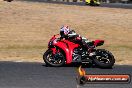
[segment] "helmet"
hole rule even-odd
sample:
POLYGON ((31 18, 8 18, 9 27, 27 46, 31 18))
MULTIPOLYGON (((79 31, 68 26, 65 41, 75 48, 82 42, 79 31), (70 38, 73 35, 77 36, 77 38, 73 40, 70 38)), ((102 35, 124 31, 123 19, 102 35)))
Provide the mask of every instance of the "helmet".
POLYGON ((63 32, 64 35, 67 35, 70 31, 70 29, 68 25, 65 25, 61 27, 60 32, 61 34, 63 32))

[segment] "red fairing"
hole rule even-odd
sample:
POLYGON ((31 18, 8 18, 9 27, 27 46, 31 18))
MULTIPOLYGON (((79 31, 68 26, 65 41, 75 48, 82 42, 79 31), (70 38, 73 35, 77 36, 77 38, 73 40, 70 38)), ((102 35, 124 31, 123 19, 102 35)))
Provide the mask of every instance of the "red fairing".
POLYGON ((53 44, 55 45, 53 46, 58 46, 60 48, 65 52, 66 56, 66 63, 69 64, 72 62, 72 56, 74 48, 78 47, 79 45, 74 43, 67 40, 62 40, 53 44))
POLYGON ((50 40, 51 41, 57 39, 55 38, 59 36, 59 34, 57 34, 53 36, 52 37, 50 40))
POLYGON ((99 46, 97 45, 102 44, 104 43, 104 40, 95 40, 94 43, 95 46, 99 46))
POLYGON ((55 48, 51 48, 51 49, 53 52, 54 55, 56 53, 56 49, 55 48))

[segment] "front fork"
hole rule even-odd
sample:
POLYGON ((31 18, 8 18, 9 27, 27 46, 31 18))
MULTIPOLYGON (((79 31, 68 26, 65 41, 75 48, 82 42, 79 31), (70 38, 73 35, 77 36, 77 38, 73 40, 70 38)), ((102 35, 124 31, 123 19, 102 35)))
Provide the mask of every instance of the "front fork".
POLYGON ((53 55, 54 55, 60 52, 60 50, 55 47, 50 49, 53 51, 53 55))

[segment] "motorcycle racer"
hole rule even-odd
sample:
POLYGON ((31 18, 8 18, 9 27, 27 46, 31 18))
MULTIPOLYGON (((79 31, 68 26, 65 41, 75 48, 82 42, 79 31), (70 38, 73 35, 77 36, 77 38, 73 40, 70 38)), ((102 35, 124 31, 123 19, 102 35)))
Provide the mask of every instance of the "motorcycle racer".
POLYGON ((60 39, 69 39, 67 40, 72 39, 79 41, 78 43, 88 48, 92 47, 90 45, 90 43, 93 43, 91 41, 84 37, 82 37, 78 34, 75 34, 77 33, 73 30, 70 30, 69 26, 67 25, 63 25, 60 29, 60 35, 61 35, 60 39), (80 43, 80 41, 81 41, 81 42, 80 43))
POLYGON ((57 34, 51 37, 48 43, 48 48, 44 54, 43 55, 43 59, 47 66, 54 66, 56 67, 66 65, 64 64, 81 63, 81 64, 86 63, 84 64, 90 63, 94 65, 98 66, 102 68, 110 68, 114 65, 115 61, 115 59, 113 55, 110 51, 103 49, 98 49, 95 47, 102 46, 104 44, 104 40, 98 40, 90 41, 84 37, 82 37, 73 30, 70 29, 69 26, 65 25, 61 27, 60 31, 60 35, 57 34))

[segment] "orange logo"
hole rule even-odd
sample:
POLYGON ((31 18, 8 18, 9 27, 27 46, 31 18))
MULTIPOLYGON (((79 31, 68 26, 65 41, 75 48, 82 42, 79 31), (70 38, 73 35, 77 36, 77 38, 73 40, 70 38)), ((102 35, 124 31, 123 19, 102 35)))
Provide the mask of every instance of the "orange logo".
POLYGON ((99 74, 95 75, 96 74, 89 74, 91 75, 86 74, 86 72, 82 67, 81 69, 81 65, 78 69, 79 74, 77 78, 77 83, 81 85, 82 83, 82 85, 88 83, 130 83, 130 79, 131 81, 130 77, 131 79, 130 75, 124 74, 118 74, 120 75, 114 74, 110 74, 112 75, 108 74, 102 74, 104 75, 99 74))

